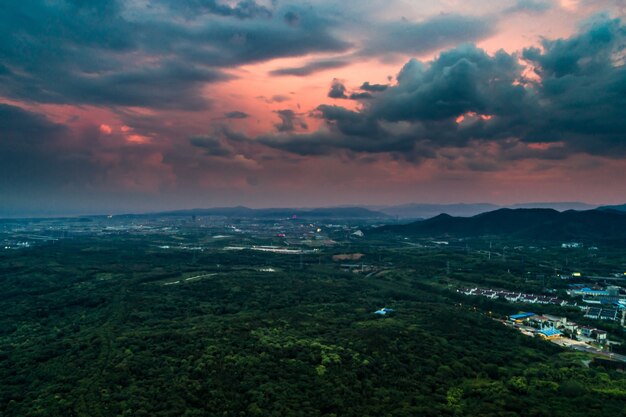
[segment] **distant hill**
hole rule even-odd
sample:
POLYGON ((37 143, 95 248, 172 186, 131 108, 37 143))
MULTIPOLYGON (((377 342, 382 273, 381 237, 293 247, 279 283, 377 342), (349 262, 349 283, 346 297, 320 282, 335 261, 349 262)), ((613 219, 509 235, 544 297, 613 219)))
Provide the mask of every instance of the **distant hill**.
POLYGON ((253 209, 241 206, 231 207, 181 210, 148 214, 154 216, 212 216, 256 218, 283 218, 296 216, 297 218, 358 219, 382 219, 389 218, 389 215, 379 212, 360 207, 315 208, 310 209, 304 208, 277 208, 253 209))
POLYGON ((494 210, 500 207, 496 205, 487 203, 467 204, 460 203, 458 204, 408 204, 378 208, 379 211, 392 216, 402 218, 430 218, 438 215, 444 213, 454 216, 472 216, 481 213, 494 210))
POLYGON ((589 204, 578 202, 534 202, 532 203, 523 203, 506 206, 497 205, 489 203, 429 204, 407 204, 392 206, 374 206, 373 209, 395 217, 407 219, 416 219, 431 218, 443 213, 453 216, 467 217, 503 208, 547 208, 560 211, 573 210, 590 210, 598 207, 589 204))
POLYGON ((580 211, 597 209, 597 205, 591 205, 586 203, 578 202, 532 202, 530 203, 521 203, 507 206, 502 208, 509 208, 513 209, 522 208, 540 208, 553 209, 559 211, 576 210, 580 211))
POLYGON ((374 233, 393 233, 408 236, 454 236, 458 237, 505 236, 520 238, 528 238, 542 240, 577 240, 590 239, 595 240, 618 239, 626 239, 626 214, 614 211, 591 210, 585 211, 569 211, 561 212, 551 209, 501 209, 469 217, 455 217, 445 214, 426 220, 403 225, 390 225, 374 229, 374 233))
POLYGON ((626 212, 626 204, 621 204, 623 205, 612 205, 602 206, 597 209, 601 210, 608 210, 621 211, 626 212))

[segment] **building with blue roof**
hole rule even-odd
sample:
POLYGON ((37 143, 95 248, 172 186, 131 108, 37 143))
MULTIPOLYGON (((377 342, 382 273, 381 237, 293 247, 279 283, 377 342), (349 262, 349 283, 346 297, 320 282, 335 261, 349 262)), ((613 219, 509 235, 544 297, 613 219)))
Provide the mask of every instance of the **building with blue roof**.
POLYGON ((551 339, 556 338, 561 336, 561 332, 558 330, 554 328, 547 328, 540 330, 537 333, 546 339, 551 339))
POLYGON ((509 316, 509 318, 511 321, 520 322, 527 318, 534 316, 535 316, 535 313, 528 312, 524 312, 522 313, 521 313, 509 316))
POLYGON ((609 292, 604 290, 595 290, 591 288, 587 287, 583 287, 585 288, 578 289, 574 289, 569 291, 570 295, 577 296, 585 296, 596 297, 609 296, 609 292))
POLYGON ((375 311, 374 314, 381 315, 385 315, 388 313, 394 312, 394 309, 386 308, 382 308, 382 309, 375 311))

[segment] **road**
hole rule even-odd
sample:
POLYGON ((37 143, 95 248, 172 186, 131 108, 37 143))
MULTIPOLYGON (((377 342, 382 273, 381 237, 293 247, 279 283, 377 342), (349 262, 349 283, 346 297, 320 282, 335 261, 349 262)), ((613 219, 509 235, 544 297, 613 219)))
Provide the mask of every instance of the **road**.
POLYGON ((582 342, 576 341, 570 339, 562 338, 557 338, 550 341, 560 346, 561 346, 588 353, 590 353, 606 357, 610 359, 626 363, 626 356, 610 352, 606 352, 588 345, 582 342))

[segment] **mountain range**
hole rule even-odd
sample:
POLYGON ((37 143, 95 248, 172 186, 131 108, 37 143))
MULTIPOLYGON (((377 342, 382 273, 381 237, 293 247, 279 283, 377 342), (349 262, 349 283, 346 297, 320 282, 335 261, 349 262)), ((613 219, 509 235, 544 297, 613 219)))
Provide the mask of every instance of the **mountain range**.
POLYGON ((402 225, 388 225, 373 230, 375 234, 390 233, 406 236, 430 237, 441 236, 468 237, 491 236, 503 236, 517 238, 525 238, 543 240, 601 240, 626 239, 626 214, 615 210, 593 210, 579 211, 569 210, 562 212, 552 209, 499 209, 494 211, 483 213, 470 217, 454 217, 447 214, 441 214, 435 217, 425 220, 402 225))
POLYGON ((415 203, 389 206, 346 206, 323 208, 265 208, 255 209, 242 206, 179 210, 155 213, 156 215, 171 216, 184 216, 188 215, 207 216, 274 218, 296 217, 307 218, 332 218, 343 219, 347 218, 360 219, 389 219, 393 217, 397 219, 424 219, 431 218, 443 213, 453 216, 467 217, 504 208, 548 208, 560 211, 569 210, 588 210, 597 207, 585 203, 575 202, 539 202, 537 203, 524 203, 505 207, 489 203, 427 204, 419 204, 415 203))
POLYGON ((597 209, 601 210, 610 210, 626 212, 626 204, 621 204, 623 205, 612 205, 602 206, 597 209))
POLYGON ((414 203, 408 204, 389 206, 368 206, 367 208, 381 212, 400 219, 421 219, 430 218, 443 213, 453 216, 458 216, 467 217, 503 208, 509 208, 513 209, 522 208, 548 208, 560 211, 573 210, 590 210, 598 207, 580 202, 536 202, 534 203, 522 203, 505 206, 488 203, 430 204, 418 204, 414 203))

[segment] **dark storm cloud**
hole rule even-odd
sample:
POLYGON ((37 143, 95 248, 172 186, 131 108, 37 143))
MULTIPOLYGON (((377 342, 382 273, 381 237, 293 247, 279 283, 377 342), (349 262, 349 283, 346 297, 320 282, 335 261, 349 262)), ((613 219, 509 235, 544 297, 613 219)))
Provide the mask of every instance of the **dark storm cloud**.
POLYGON ((533 48, 524 50, 523 57, 535 65, 536 71, 541 77, 541 101, 539 105, 539 114, 544 114, 533 123, 526 136, 528 140, 565 140, 572 148, 589 153, 622 156, 626 153, 626 117, 626 68, 624 64, 624 53, 626 49, 626 27, 618 20, 599 17, 587 24, 586 31, 575 37, 553 41, 543 40, 543 52, 533 48))
POLYGON ((231 79, 231 77, 212 69, 187 65, 166 61, 158 65, 101 75, 96 77, 85 74, 77 74, 71 77, 64 77, 59 68, 42 69, 40 76, 1 76, 0 93, 21 99, 46 103, 59 103, 63 104, 84 103, 99 105, 146 106, 156 108, 180 108, 190 110, 205 109, 209 103, 201 94, 201 88, 203 84, 231 79))
POLYGON ((7 191, 24 184, 35 185, 40 188, 55 184, 62 184, 74 181, 73 176, 79 173, 81 181, 88 181, 93 175, 93 170, 84 154, 78 150, 69 150, 65 142, 70 133, 65 126, 52 122, 43 116, 17 107, 4 104, 0 104, 0 193, 8 196, 7 191))
POLYGON ((246 113, 241 111, 231 111, 224 114, 225 118, 230 119, 245 119, 249 117, 250 116, 246 113))
POLYGON ((303 9, 301 21, 296 27, 288 25, 283 21, 275 19, 267 20, 252 19, 248 20, 229 20, 219 19, 209 22, 194 30, 170 23, 166 25, 153 27, 162 34, 171 33, 171 38, 166 40, 181 55, 195 62, 226 67, 261 62, 276 58, 300 56, 312 53, 325 52, 340 52, 346 50, 351 44, 336 37, 332 32, 341 23, 318 15, 311 9, 303 9))
POLYGON ((549 0, 517 0, 514 5, 504 10, 504 14, 509 14, 521 12, 532 13, 537 14, 545 12, 553 7, 553 1, 549 0))
MULTIPOLYGON (((337 106, 319 105, 318 112, 326 125, 317 132, 301 135, 266 135, 258 139, 267 145, 300 154, 320 154, 342 149, 357 152, 386 152, 412 160, 435 156, 439 149, 472 147, 492 141, 499 147, 501 160, 530 158, 559 159, 578 152, 611 157, 623 157, 626 153, 626 69, 623 64, 626 47, 626 28, 619 20, 600 17, 587 24, 584 30, 568 39, 543 40, 543 50, 532 48, 524 51, 522 57, 533 65, 541 80, 526 79, 518 56, 501 51, 491 55, 473 45, 464 45, 441 53, 435 60, 426 63, 411 59, 400 71, 397 84, 389 87, 369 100, 363 109, 356 111, 337 106), (532 146, 537 142, 551 145, 532 146)), ((337 85, 335 96, 346 95, 337 85)))
POLYGON ((102 132, 98 125, 82 124, 80 128, 70 129, 39 114, 14 106, 0 105, 0 197, 0 213, 22 215, 26 213, 45 214, 102 212, 109 203, 117 198, 143 198, 148 190, 162 189, 175 183, 174 173, 166 162, 162 148, 150 142, 139 144, 130 142, 126 136, 118 132, 102 132))
POLYGON ((272 14, 271 10, 259 4, 252 0, 246 0, 240 1, 232 6, 216 0, 158 0, 158 3, 164 4, 174 12, 182 12, 189 17, 194 17, 200 14, 213 14, 221 16, 230 16, 242 19, 246 19, 258 17, 270 18, 272 14))
POLYGON ((353 100, 360 100, 367 99, 371 99, 374 97, 371 93, 367 92, 355 92, 350 94, 349 98, 353 100))
POLYGON ((422 54, 453 46, 463 42, 470 42, 483 39, 493 34, 495 30, 495 20, 490 17, 477 17, 454 14, 442 14, 419 22, 402 21, 382 25, 374 32, 375 36, 368 40, 360 54, 365 55, 376 55, 392 53, 422 54))
MULTIPOLYGON (((421 53, 435 50, 460 41, 481 39, 492 32, 493 23, 487 19, 454 15, 441 15, 419 22, 371 23, 377 35, 360 46, 347 41, 344 34, 350 24, 341 10, 330 11, 326 6, 273 2, 266 6, 252 0, 225 2, 214 0, 157 0, 147 3, 104 0, 98 2, 33 0, 0 6, 0 95, 13 99, 45 103, 86 104, 101 106, 135 106, 163 109, 201 110, 211 105, 203 88, 206 84, 227 81, 233 77, 226 72, 237 66, 316 53, 339 53, 354 47, 354 56, 311 61, 300 67, 276 69, 271 75, 306 76, 319 71, 347 66, 357 55, 375 55, 393 53, 421 53)), ((355 93, 354 99, 367 99, 365 94, 355 93)))
POLYGON ((323 16, 312 7, 300 6, 276 6, 276 14, 252 1, 243 1, 233 5, 212 1, 173 2, 165 1, 152 3, 146 6, 141 3, 111 1, 89 2, 32 0, 28 2, 14 2, 0 7, 0 94, 13 99, 50 103, 137 106, 194 110, 206 108, 208 102, 202 94, 202 85, 231 79, 223 70, 235 66, 319 52, 341 52, 350 46, 333 33, 341 21, 323 16), (282 18, 288 11, 298 15, 298 22, 295 26, 282 18))
POLYGON ((286 75, 303 77, 319 72, 331 69, 341 68, 350 65, 350 62, 346 60, 334 60, 322 60, 312 61, 302 66, 297 67, 283 68, 271 71, 269 74, 273 76, 286 76, 286 75))
POLYGON ((18 107, 0 103, 0 144, 4 147, 15 146, 19 146, 21 141, 32 142, 40 141, 43 142, 54 140, 60 135, 66 132, 66 128, 62 125, 57 124, 50 121, 45 117, 39 114, 33 113, 18 107))
POLYGON ((468 112, 474 112, 486 114, 515 111, 515 106, 508 101, 524 98, 524 87, 514 84, 522 69, 515 56, 499 50, 493 57, 472 45, 465 45, 441 53, 438 58, 427 65, 414 59, 410 61, 403 67, 398 76, 398 84, 379 95, 379 99, 373 102, 371 111, 378 117, 390 121, 423 121, 447 119, 468 112))
POLYGON ((336 99, 347 99, 348 97, 346 93, 346 88, 344 84, 339 80, 337 79, 333 79, 333 83, 332 81, 331 87, 327 95, 328 97, 336 99))
POLYGON ((225 157, 232 155, 232 150, 226 147, 218 138, 210 136, 198 136, 188 139, 193 146, 204 149, 206 155, 210 156, 225 157))
POLYGON ((265 102, 269 104, 274 103, 280 103, 291 100, 291 97, 290 97, 286 95, 276 94, 278 95, 273 95, 272 97, 258 96, 256 98, 265 102))
POLYGON ((293 11, 288 11, 290 12, 285 13, 283 17, 286 23, 292 26, 296 26, 299 24, 300 18, 299 14, 293 11))
POLYGON ((537 48, 528 48, 523 51, 523 57, 538 65, 538 73, 549 81, 556 79, 561 79, 566 76, 594 76, 599 72, 606 73, 623 67, 624 62, 617 66, 618 62, 613 61, 613 57, 619 58, 618 53, 623 53, 626 46, 624 39, 626 35, 626 29, 618 19, 609 20, 600 16, 587 23, 587 30, 580 35, 567 39, 549 40, 545 38, 542 42, 544 52, 537 48))
POLYGON ((280 123, 275 125, 277 131, 282 132, 290 132, 294 131, 298 129, 307 129, 308 127, 306 123, 300 115, 289 109, 279 110, 275 112, 280 117, 281 121, 280 123))
POLYGON ((389 86, 385 84, 371 84, 368 82, 364 82, 360 87, 360 89, 365 91, 372 92, 381 92, 386 90, 389 86))
POLYGON ((388 88, 388 85, 378 84, 370 84, 369 82, 365 82, 358 89, 362 91, 355 91, 350 94, 348 98, 352 100, 366 100, 373 99, 375 94, 384 91, 388 88))

